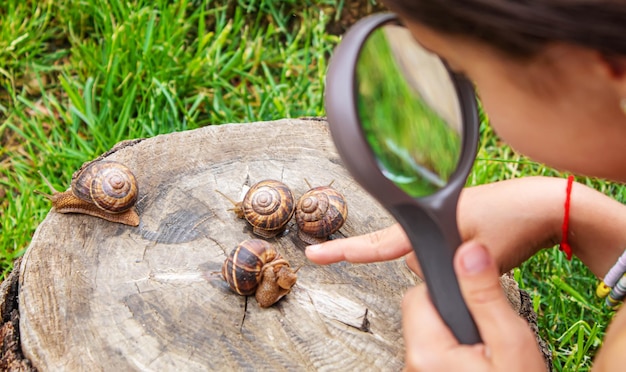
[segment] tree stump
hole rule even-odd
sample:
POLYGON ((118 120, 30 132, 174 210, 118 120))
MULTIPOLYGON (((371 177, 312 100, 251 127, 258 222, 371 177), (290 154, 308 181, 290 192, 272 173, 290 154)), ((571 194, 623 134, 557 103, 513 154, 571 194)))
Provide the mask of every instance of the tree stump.
POLYGON ((293 220, 285 235, 269 240, 293 267, 300 267, 297 284, 287 296, 270 308, 260 309, 254 298, 235 295, 221 278, 220 269, 227 254, 237 243, 253 237, 248 223, 235 217, 231 203, 215 190, 239 200, 245 186, 270 177, 287 183, 298 197, 308 189, 307 183, 322 185, 330 184, 345 195, 349 205, 348 221, 334 238, 367 233, 393 224, 392 218, 348 176, 329 136, 326 122, 319 119, 283 120, 242 125, 228 124, 122 143, 100 157, 124 163, 133 170, 139 183, 140 197, 137 206, 141 219, 139 227, 119 225, 89 216, 50 212, 38 229, 19 266, 19 322, 23 355, 39 370, 156 370, 206 371, 211 370, 399 370, 403 368, 404 347, 402 338, 400 304, 403 293, 419 281, 402 260, 371 264, 340 263, 321 267, 305 260, 304 243, 297 238, 293 220))
POLYGON ((306 261, 303 244, 296 236, 293 225, 287 235, 270 240, 293 267, 301 266, 298 282, 290 294, 270 309, 260 309, 253 297, 242 297, 231 292, 219 275, 225 256, 238 243, 253 236, 247 223, 234 216, 230 202, 215 190, 240 200, 243 187, 266 178, 282 180, 301 196, 308 188, 306 180, 315 185, 331 184, 345 195, 350 207, 349 218, 338 236, 360 234, 390 225, 393 221, 346 173, 329 137, 325 121, 286 120, 266 123, 216 126, 122 144, 103 156, 123 163, 134 171, 141 192, 137 207, 142 221, 137 228, 115 224, 88 216, 50 213, 37 231, 21 265, 20 290, 20 323, 23 351, 35 366, 53 370, 109 370, 148 369, 154 370, 279 369, 399 369, 403 366, 399 307, 402 293, 416 281, 402 261, 365 265, 339 264, 319 267, 306 261))

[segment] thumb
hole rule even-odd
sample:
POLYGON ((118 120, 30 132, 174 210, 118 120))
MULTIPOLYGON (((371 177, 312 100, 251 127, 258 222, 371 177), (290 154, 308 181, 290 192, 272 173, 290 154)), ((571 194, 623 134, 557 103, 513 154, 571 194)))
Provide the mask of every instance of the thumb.
POLYGON ((455 269, 458 279, 460 288, 469 310, 473 316, 484 343, 489 346, 495 355, 498 348, 507 347, 512 337, 512 333, 518 333, 524 339, 523 333, 527 333, 530 337, 530 332, 528 327, 512 308, 507 299, 500 284, 500 273, 486 248, 475 242, 469 242, 462 245, 458 250, 455 256, 455 269))

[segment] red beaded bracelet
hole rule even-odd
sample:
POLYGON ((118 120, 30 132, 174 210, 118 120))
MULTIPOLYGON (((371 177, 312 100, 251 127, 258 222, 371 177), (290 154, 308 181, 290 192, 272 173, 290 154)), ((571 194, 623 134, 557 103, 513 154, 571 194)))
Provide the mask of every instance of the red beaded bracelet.
POLYGON ((559 245, 559 249, 565 253, 568 260, 571 260, 572 256, 572 251, 571 247, 568 242, 569 219, 570 207, 571 192, 573 184, 574 179, 574 175, 569 175, 567 181, 566 198, 564 206, 564 218, 562 226, 562 237, 561 242, 559 245))

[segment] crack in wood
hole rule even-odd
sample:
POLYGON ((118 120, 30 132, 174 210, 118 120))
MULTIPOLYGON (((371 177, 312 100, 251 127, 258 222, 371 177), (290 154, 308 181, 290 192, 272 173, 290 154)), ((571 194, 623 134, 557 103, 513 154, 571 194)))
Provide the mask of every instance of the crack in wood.
POLYGON ((140 263, 145 261, 147 251, 150 245, 155 246, 156 244, 156 242, 152 242, 152 244, 147 244, 143 246, 142 254, 140 263))
POLYGON ((301 287, 296 283, 297 284, 293 287, 296 287, 304 292, 309 300, 310 306, 314 309, 314 313, 317 318, 324 329, 324 333, 330 337, 331 333, 325 323, 324 318, 315 305, 315 304, 311 296, 306 289, 301 287))
POLYGON ((214 183, 216 187, 218 186, 219 182, 218 177, 217 179, 217 174, 213 172, 210 174, 212 174, 214 183))
POLYGON ((368 309, 366 308, 364 313, 363 320, 360 325, 357 326, 357 325, 346 322, 339 319, 334 319, 338 322, 347 326, 358 330, 367 333, 373 334, 370 327, 370 322, 367 317, 368 313, 368 309))
POLYGON ((306 116, 304 117, 300 117, 296 119, 307 121, 311 121, 326 122, 327 120, 327 118, 325 117, 310 117, 306 116))
POLYGON ((206 215, 206 217, 200 219, 193 225, 192 225, 191 229, 194 230, 200 226, 202 224, 217 216, 213 213, 213 211, 210 212, 213 214, 209 215, 206 215))
POLYGON ((333 240, 347 238, 350 236, 345 234, 340 230, 337 231, 328 237, 328 240, 333 240))
POLYGON ((136 204, 142 204, 145 199, 149 197, 148 196, 147 194, 140 196, 138 199, 136 204))
POLYGON ((228 255, 228 249, 222 245, 222 244, 219 240, 212 237, 208 235, 205 235, 205 238, 209 240, 215 244, 216 246, 220 248, 223 254, 224 258, 225 259, 228 255))

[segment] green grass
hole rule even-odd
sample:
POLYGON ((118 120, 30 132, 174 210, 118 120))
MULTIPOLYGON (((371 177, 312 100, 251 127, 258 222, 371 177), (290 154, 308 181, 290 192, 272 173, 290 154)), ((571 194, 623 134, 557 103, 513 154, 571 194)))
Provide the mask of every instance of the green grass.
MULTIPOLYGON (((373 32, 362 48, 357 70, 358 111, 361 117, 364 134, 382 167, 384 167, 386 176, 405 192, 414 197, 419 197, 431 195, 444 186, 457 167, 461 146, 461 134, 448 124, 443 117, 423 100, 415 96, 414 89, 408 83, 393 53, 383 29, 373 32)), ((442 66, 441 74, 446 74, 442 66)))
MULTIPOLYGON (((33 190, 47 191, 37 171, 42 171, 58 189, 67 187, 72 174, 82 163, 99 155, 121 140, 192 129, 214 124, 324 115, 322 99, 323 83, 329 55, 338 41, 337 37, 326 33, 325 27, 332 17, 330 9, 343 4, 342 0, 279 1, 263 0, 216 1, 202 0, 81 0, 5 0, 0 5, 0 233, 0 270, 5 274, 11 269, 13 260, 23 254, 36 228, 50 208, 48 201, 33 190)), ((589 370, 591 358, 599 345, 612 314, 594 296, 595 278, 577 259, 569 263, 556 249, 542 251, 515 271, 517 282, 531 293, 538 313, 542 335, 552 344, 557 370, 589 370)), ((488 125, 483 124, 480 151, 469 184, 479 184, 528 175, 565 176, 543 166, 529 161, 501 144, 488 125)), ((622 201, 626 200, 626 191, 617 185, 589 179, 577 179, 622 201)))
POLYGON ((92 159, 123 139, 147 137, 214 124, 255 121, 291 117, 323 115, 322 100, 323 82, 327 59, 338 38, 325 33, 325 24, 330 16, 325 10, 335 1, 319 1, 316 6, 308 6, 297 0, 276 2, 240 1, 238 7, 231 1, 110 1, 100 0, 78 1, 33 1, 7 0, 0 6, 0 104, 2 149, 0 153, 0 192, 6 195, 1 201, 0 218, 0 265, 5 272, 10 269, 13 259, 23 253, 37 224, 43 219, 50 206, 44 198, 33 194, 33 190, 43 188, 38 171, 42 171, 59 188, 67 187, 72 173, 85 161, 92 159))

